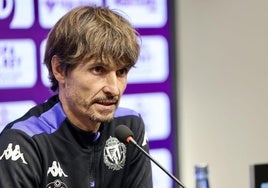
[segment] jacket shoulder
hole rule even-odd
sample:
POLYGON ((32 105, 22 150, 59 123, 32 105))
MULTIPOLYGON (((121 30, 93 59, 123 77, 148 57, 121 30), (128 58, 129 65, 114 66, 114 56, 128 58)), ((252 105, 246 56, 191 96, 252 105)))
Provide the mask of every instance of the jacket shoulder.
POLYGON ((114 116, 115 118, 120 117, 129 116, 133 116, 140 117, 140 114, 134 110, 127 108, 122 107, 118 107, 116 111, 114 116))

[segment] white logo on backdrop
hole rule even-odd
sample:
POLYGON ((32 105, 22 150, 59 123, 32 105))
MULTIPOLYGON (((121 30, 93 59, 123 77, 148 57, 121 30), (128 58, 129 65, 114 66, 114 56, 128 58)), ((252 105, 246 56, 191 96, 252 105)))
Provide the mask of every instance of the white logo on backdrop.
POLYGON ((73 8, 78 6, 85 5, 99 5, 99 6, 103 5, 102 0, 55 0, 40 0, 38 1, 39 11, 39 19, 40 25, 44 28, 50 28, 66 13, 73 8))
POLYGON ((164 82, 167 78, 169 74, 169 68, 168 49, 168 45, 166 39, 162 36, 157 35, 157 36, 142 36, 141 52, 138 60, 134 68, 131 69, 128 75, 128 83, 159 83, 164 82))
POLYGON ((5 125, 6 125, 10 122, 22 116, 25 112, 36 104, 34 101, 26 100, 24 101, 16 101, 4 102, 0 102, 0 134, 5 125))
MULTIPOLYGON (((170 172, 172 172, 173 171, 172 166, 173 162, 172 161, 172 156, 171 152, 167 149, 163 148, 159 148, 157 149, 150 149, 150 153, 152 156, 154 158, 161 162, 162 165, 170 172)), ((157 166, 153 163, 151 163, 152 165, 152 167, 153 181, 154 187, 164 188, 163 187, 167 188, 168 187, 172 187, 172 179, 168 176, 164 175, 163 177, 163 171, 157 166), (160 177, 162 178, 159 178, 160 177)))
POLYGON ((142 28, 158 28, 162 27, 166 24, 167 20, 167 4, 166 0, 114 0, 106 0, 106 4, 110 7, 114 9, 118 9, 126 13, 125 14, 121 14, 127 18, 135 27, 142 28))
POLYGON ((41 66, 40 64, 41 70, 41 77, 42 83, 45 85, 43 86, 49 87, 50 85, 50 81, 48 76, 49 74, 48 70, 45 64, 44 63, 44 56, 46 43, 46 39, 42 41, 40 47, 40 60, 41 66))
POLYGON ((0 19, 4 19, 8 17, 12 11, 14 7, 14 1, 12 0, 5 0, 7 1, 1 0, 0 3, 0 19), (5 7, 4 5, 5 2, 5 7))
POLYGON ((36 60, 36 49, 34 41, 30 39, 16 39, 11 40, 0 40, 0 88, 28 88, 34 86, 37 79, 36 60))
POLYGON ((140 113, 143 118, 145 125, 146 130, 149 140, 157 140, 166 139, 169 135, 171 130, 170 113, 170 101, 168 95, 164 93, 160 92, 155 92, 157 93, 149 93, 131 94, 127 94, 123 95, 121 100, 120 102, 120 106, 130 108, 140 113))
POLYGON ((10 17, 12 17, 12 20, 10 24, 10 28, 13 29, 25 29, 29 28, 33 25, 35 16, 34 15, 34 4, 33 0, 1 0, 0 3, 0 19, 6 19, 10 17))

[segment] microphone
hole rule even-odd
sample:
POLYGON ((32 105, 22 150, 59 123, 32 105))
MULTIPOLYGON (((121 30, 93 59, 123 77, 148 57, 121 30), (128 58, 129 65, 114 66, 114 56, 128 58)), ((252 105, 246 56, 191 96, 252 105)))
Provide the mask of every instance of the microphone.
POLYGON ((140 146, 137 143, 133 138, 134 135, 132 131, 125 125, 120 125, 116 127, 115 131, 115 135, 118 140, 125 143, 129 143, 131 142, 133 144, 144 154, 152 161, 161 169, 169 176, 180 186, 183 188, 186 188, 175 176, 170 173, 161 165, 148 153, 140 146))

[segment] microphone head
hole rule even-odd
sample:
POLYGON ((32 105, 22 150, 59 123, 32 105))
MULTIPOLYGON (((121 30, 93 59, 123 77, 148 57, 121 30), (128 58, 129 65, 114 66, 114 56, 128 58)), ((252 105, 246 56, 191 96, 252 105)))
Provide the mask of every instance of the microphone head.
POLYGON ((116 127, 115 131, 115 135, 117 139, 121 142, 127 143, 129 142, 128 139, 129 137, 133 137, 134 135, 132 131, 125 125, 120 125, 116 127))

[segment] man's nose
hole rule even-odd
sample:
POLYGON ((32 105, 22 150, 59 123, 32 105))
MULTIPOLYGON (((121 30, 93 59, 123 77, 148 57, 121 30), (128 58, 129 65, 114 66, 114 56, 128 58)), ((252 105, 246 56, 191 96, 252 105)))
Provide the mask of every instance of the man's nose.
POLYGON ((103 88, 105 93, 109 93, 111 95, 116 96, 114 95, 119 95, 119 91, 118 78, 116 72, 109 72, 111 73, 107 74, 106 81, 104 88, 103 88))

